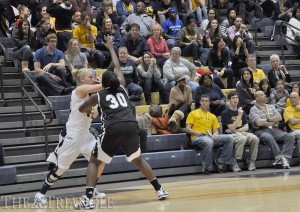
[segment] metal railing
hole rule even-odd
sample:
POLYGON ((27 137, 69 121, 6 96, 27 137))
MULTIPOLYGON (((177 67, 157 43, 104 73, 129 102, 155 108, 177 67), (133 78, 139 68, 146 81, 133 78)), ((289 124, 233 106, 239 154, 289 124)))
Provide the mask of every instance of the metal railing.
POLYGON ((52 103, 50 101, 45 95, 39 88, 26 72, 23 73, 24 76, 30 83, 40 95, 41 95, 45 102, 50 108, 50 119, 47 119, 46 115, 45 114, 38 106, 34 100, 29 94, 24 87, 24 79, 25 78, 21 77, 21 82, 22 102, 22 111, 23 129, 27 130, 26 129, 26 121, 25 102, 25 95, 26 95, 38 111, 41 115, 43 117, 44 127, 45 146, 45 150, 46 158, 47 158, 49 154, 48 135, 48 125, 53 122, 54 116, 54 112, 52 103))
MULTIPOLYGON (((280 28, 280 40, 282 41, 284 37, 294 42, 295 44, 295 45, 299 46, 300 44, 300 43, 288 36, 284 33, 283 32, 283 27, 290 27, 299 31, 300 31, 300 29, 296 27, 295 26, 288 23, 289 22, 282 21, 279 26, 280 28)), ((281 48, 281 59, 283 64, 285 65, 285 61, 284 46, 284 42, 280 42, 281 48)))
POLYGON ((258 41, 257 40, 257 25, 256 23, 262 20, 263 12, 263 10, 261 6, 257 3, 253 1, 249 1, 249 3, 253 5, 259 9, 261 14, 261 17, 255 17, 255 15, 250 12, 249 12, 245 10, 244 10, 246 14, 248 14, 254 21, 255 22, 254 27, 254 37, 255 45, 257 46, 258 41))

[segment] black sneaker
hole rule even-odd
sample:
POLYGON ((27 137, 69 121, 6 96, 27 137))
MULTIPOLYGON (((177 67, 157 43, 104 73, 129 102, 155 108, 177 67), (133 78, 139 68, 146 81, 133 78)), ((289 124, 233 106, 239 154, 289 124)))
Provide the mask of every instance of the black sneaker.
POLYGON ((221 173, 225 173, 226 171, 226 166, 227 165, 220 163, 218 159, 215 159, 215 163, 217 167, 219 172, 221 173))
POLYGON ((194 60, 194 65, 198 67, 199 67, 203 66, 202 62, 199 60, 194 60))
POLYGON ((209 170, 205 168, 202 173, 204 174, 202 175, 210 175, 210 171, 209 170))

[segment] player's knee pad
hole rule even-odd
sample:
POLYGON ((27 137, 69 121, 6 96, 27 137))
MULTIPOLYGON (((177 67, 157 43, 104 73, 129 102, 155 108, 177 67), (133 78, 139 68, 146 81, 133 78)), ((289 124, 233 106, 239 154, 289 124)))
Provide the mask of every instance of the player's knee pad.
POLYGON ((46 183, 49 185, 53 185, 63 174, 66 171, 63 169, 58 168, 55 164, 53 166, 53 162, 52 165, 51 163, 48 168, 49 168, 49 172, 46 179, 46 183), (50 166, 51 165, 51 168, 50 166))

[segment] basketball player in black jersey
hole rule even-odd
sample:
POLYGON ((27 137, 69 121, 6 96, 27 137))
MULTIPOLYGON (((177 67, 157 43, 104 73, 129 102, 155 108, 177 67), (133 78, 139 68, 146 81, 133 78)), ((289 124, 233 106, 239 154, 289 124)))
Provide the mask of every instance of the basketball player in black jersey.
POLYGON ((92 197, 97 177, 97 173, 98 167, 101 162, 110 163, 114 155, 119 148, 123 149, 128 161, 133 163, 150 182, 153 186, 157 193, 159 201, 168 198, 168 193, 164 191, 164 190, 154 175, 151 167, 141 156, 141 152, 139 144, 139 128, 136 120, 129 106, 129 99, 125 88, 125 80, 120 68, 119 62, 113 48, 112 42, 112 38, 108 36, 105 46, 109 49, 114 67, 114 72, 110 71, 106 71, 102 76, 102 81, 103 91, 94 94, 79 107, 79 111, 85 113, 89 114, 94 106, 98 104, 100 109, 101 119, 103 122, 103 132, 100 136, 96 145, 92 152, 87 171, 86 198, 82 199, 82 201, 75 204, 75 209, 91 209, 96 207, 92 200, 92 197))

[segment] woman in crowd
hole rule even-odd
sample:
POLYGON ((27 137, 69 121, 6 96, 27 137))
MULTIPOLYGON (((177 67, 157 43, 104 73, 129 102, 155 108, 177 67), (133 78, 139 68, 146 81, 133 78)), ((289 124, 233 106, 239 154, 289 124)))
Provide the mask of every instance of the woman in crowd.
POLYGON ((247 62, 246 64, 246 59, 249 54, 247 49, 245 40, 239 35, 238 35, 234 37, 232 44, 232 48, 231 55, 232 63, 231 67, 234 73, 234 77, 236 77, 236 79, 240 79, 242 69, 248 67, 247 62))
MULTIPOLYGON (((75 69, 88 68, 88 61, 85 54, 82 52, 80 52, 80 48, 79 43, 77 39, 71 39, 68 43, 67 51, 65 53, 65 61, 67 69, 67 72, 66 81, 74 85, 74 84, 71 73, 75 71, 75 69)), ((94 69, 90 68, 89 69, 95 78, 96 77, 96 73, 94 69)))
POLYGON ((21 61, 21 67, 23 72, 25 72, 29 71, 29 62, 31 55, 32 51, 30 46, 34 46, 34 38, 33 33, 30 29, 30 25, 28 21, 26 20, 21 20, 18 25, 18 26, 13 29, 13 31, 12 36, 14 44, 14 58, 16 58, 21 61))
POLYGON ((36 50, 42 47, 47 45, 46 40, 47 35, 53 33, 55 33, 55 30, 51 28, 51 25, 49 19, 43 18, 42 18, 37 25, 37 28, 35 32, 34 33, 36 40, 36 44, 35 48, 36 50))
POLYGON ((151 93, 151 92, 156 90, 157 89, 158 89, 161 99, 161 103, 163 104, 167 104, 168 102, 168 96, 165 90, 164 85, 161 79, 161 73, 156 63, 156 61, 152 54, 149 52, 144 52, 142 59, 142 63, 137 67, 137 69, 140 85, 143 89, 146 102, 146 104, 150 105, 152 104, 151 93))
POLYGON ((165 64, 163 68, 163 72, 167 81, 165 85, 166 91, 170 92, 171 88, 176 84, 174 77, 177 74, 183 74, 188 84, 191 88, 193 92, 194 92, 199 85, 198 83, 192 80, 195 76, 196 71, 197 67, 192 63, 185 59, 180 57, 181 53, 181 49, 178 47, 173 47, 171 50, 171 54, 169 59, 165 62, 165 64))
POLYGON ((220 88, 220 87, 213 83, 212 77, 208 74, 203 74, 205 75, 202 75, 199 81, 199 86, 196 90, 195 95, 195 108, 201 107, 200 106, 200 100, 202 95, 205 94, 209 96, 210 98, 210 112, 217 116, 220 116, 222 112, 226 109, 226 98, 220 88))
POLYGON ((192 92, 190 86, 187 85, 186 80, 186 76, 182 74, 176 74, 174 78, 175 82, 176 82, 174 87, 172 87, 170 94, 168 108, 168 112, 169 116, 172 116, 175 111, 175 110, 179 110, 184 113, 184 117, 180 122, 180 126, 181 128, 185 128, 185 124, 187 116, 191 111, 191 105, 193 101, 192 96, 192 92))
POLYGON ((219 28, 219 23, 218 19, 212 19, 208 24, 206 30, 204 32, 203 43, 203 47, 206 48, 211 48, 213 47, 213 43, 216 37, 221 37, 221 36, 219 28))
POLYGON ((285 88, 285 84, 283 80, 278 80, 275 84, 275 90, 271 93, 270 98, 270 104, 273 104, 277 110, 280 114, 283 114, 284 108, 285 110, 285 106, 286 98, 290 97, 288 92, 285 88))
POLYGON ((263 91, 265 94, 267 98, 266 103, 269 104, 270 100, 271 91, 271 87, 268 79, 265 78, 263 79, 259 82, 258 88, 259 86, 259 90, 263 91))
POLYGON ((147 39, 147 43, 149 47, 149 49, 153 56, 156 58, 157 64, 162 70, 163 66, 168 58, 170 58, 170 52, 165 39, 164 39, 162 35, 163 33, 162 27, 157 23, 158 24, 155 24, 152 30, 152 34, 148 40, 147 39))
POLYGON ((85 11, 91 14, 91 15, 93 14, 93 10, 92 8, 89 0, 70 0, 70 1, 72 5, 72 9, 73 7, 75 11, 85 12, 83 11, 85 11))
POLYGON ((105 57, 105 60, 106 62, 111 60, 111 57, 109 52, 103 43, 106 43, 106 40, 107 36, 112 36, 113 42, 113 46, 116 53, 118 53, 118 50, 120 43, 121 36, 119 30, 114 28, 112 22, 113 21, 109 18, 103 18, 103 22, 101 30, 98 31, 98 34, 95 41, 95 46, 97 50, 101 50, 105 57))
MULTIPOLYGON (((230 52, 228 48, 226 47, 225 43, 222 38, 216 38, 213 43, 213 48, 209 51, 208 62, 209 69, 213 71, 215 73, 220 77, 225 78, 227 77, 227 88, 233 88, 235 87, 233 83, 233 71, 231 68, 230 52)), ((221 87, 222 89, 225 87, 221 87)))
POLYGON ((96 26, 98 30, 99 31, 103 29, 103 25, 104 23, 103 19, 105 18, 108 19, 108 18, 110 19, 112 23, 114 28, 118 30, 119 30, 118 20, 118 16, 116 12, 117 11, 113 11, 113 4, 111 0, 103 0, 102 4, 102 8, 97 15, 96 20, 96 26))
POLYGON ((286 68, 285 65, 282 65, 279 56, 276 54, 274 54, 270 56, 270 60, 272 68, 272 69, 268 71, 268 78, 270 82, 272 88, 276 87, 275 86, 276 81, 280 79, 284 80, 286 83, 290 83, 292 81, 291 77, 286 68))
POLYGON ((256 93, 255 86, 255 85, 253 81, 253 76, 251 70, 247 69, 244 69, 242 72, 241 80, 237 83, 236 87, 236 91, 238 95, 239 99, 239 102, 241 106, 246 113, 247 114, 249 114, 250 110, 252 107, 256 102, 254 96, 255 91, 256 93))

